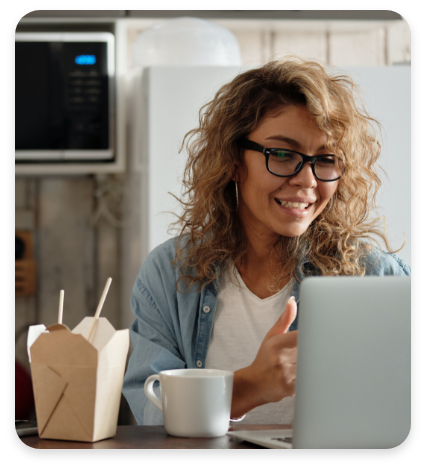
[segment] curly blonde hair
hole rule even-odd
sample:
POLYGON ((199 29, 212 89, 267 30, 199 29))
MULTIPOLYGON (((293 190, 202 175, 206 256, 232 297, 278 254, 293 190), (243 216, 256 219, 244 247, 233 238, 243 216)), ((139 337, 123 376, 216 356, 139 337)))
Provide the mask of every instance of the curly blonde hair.
POLYGON ((242 259, 248 247, 245 235, 237 215, 237 203, 233 178, 238 162, 242 161, 244 151, 236 143, 239 138, 247 135, 258 126, 264 117, 291 105, 305 105, 320 130, 327 134, 327 148, 342 157, 346 168, 335 193, 323 211, 302 235, 294 238, 279 237, 274 246, 282 267, 281 272, 274 280, 270 291, 276 291, 281 280, 288 275, 299 280, 297 270, 301 259, 307 260, 316 271, 326 276, 347 275, 365 275, 362 256, 372 245, 365 240, 377 241, 372 235, 382 238, 388 250, 392 252, 381 217, 370 218, 376 207, 376 195, 381 183, 378 172, 377 162, 381 149, 376 130, 380 130, 380 124, 367 113, 363 105, 359 89, 348 75, 333 76, 319 63, 292 56, 242 73, 220 88, 212 100, 201 108, 199 115, 199 126, 185 135, 181 150, 186 146, 188 158, 183 178, 182 212, 173 226, 179 230, 178 248, 174 264, 180 268, 180 280, 186 280, 190 289, 195 282, 202 288, 219 276, 224 261, 231 259, 236 263, 242 259))

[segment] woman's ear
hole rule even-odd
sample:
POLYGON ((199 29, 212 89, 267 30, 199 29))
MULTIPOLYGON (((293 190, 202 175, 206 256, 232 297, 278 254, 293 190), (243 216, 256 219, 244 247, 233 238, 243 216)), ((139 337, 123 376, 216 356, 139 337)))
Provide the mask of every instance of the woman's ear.
POLYGON ((235 182, 240 182, 240 176, 239 172, 240 166, 240 162, 238 161, 239 162, 235 162, 235 166, 234 173, 232 179, 235 182))

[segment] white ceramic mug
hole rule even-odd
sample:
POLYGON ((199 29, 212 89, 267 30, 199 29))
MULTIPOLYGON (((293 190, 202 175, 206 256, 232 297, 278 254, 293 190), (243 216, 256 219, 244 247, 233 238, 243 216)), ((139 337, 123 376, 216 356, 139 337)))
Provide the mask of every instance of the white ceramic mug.
POLYGON ((163 412, 165 427, 168 434, 181 437, 216 437, 224 435, 228 432, 231 407, 234 372, 209 369, 178 369, 163 371, 150 377, 145 381, 144 389, 146 396, 163 412), (161 393, 161 400, 154 394, 153 385, 156 380, 160 381, 161 393))

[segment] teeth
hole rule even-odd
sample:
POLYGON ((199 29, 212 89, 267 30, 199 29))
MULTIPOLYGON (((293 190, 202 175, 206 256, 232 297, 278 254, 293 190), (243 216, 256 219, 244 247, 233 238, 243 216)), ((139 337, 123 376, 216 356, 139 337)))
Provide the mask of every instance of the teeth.
POLYGON ((279 202, 282 206, 292 208, 306 209, 309 205, 309 203, 302 203, 292 202, 282 201, 280 200, 279 202))

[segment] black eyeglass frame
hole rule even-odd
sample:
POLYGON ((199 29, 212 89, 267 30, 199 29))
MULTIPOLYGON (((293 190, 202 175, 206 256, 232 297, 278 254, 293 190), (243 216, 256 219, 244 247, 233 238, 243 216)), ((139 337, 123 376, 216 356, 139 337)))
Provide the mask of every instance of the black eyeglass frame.
POLYGON ((326 180, 318 177, 315 170, 315 163, 318 158, 329 157, 333 157, 340 158, 333 154, 325 154, 314 156, 310 156, 294 150, 279 148, 266 148, 259 144, 243 137, 242 137, 237 140, 237 144, 241 147, 245 149, 256 151, 264 154, 266 161, 266 166, 268 171, 272 174, 278 177, 288 177, 293 176, 297 174, 303 169, 304 165, 308 162, 312 164, 312 170, 315 177, 319 180, 325 182, 332 182, 337 180, 341 178, 345 171, 347 167, 344 167, 341 175, 337 178, 329 180, 326 180), (286 151, 298 154, 302 157, 302 163, 299 169, 297 169, 294 173, 287 175, 281 175, 277 174, 270 170, 269 165, 269 160, 270 154, 275 151, 286 151))

